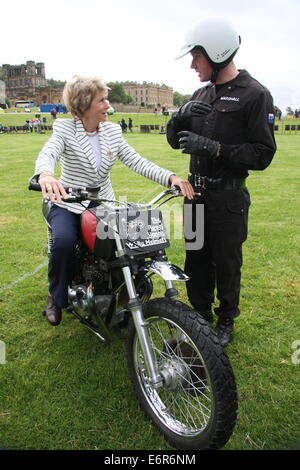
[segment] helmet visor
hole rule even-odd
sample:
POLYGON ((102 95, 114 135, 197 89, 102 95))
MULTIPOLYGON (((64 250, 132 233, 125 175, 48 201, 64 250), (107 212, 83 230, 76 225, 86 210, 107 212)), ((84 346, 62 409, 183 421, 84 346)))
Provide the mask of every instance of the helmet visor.
POLYGON ((174 59, 175 60, 177 60, 183 57, 190 52, 196 47, 196 44, 194 43, 185 46, 181 48, 178 54, 174 59))

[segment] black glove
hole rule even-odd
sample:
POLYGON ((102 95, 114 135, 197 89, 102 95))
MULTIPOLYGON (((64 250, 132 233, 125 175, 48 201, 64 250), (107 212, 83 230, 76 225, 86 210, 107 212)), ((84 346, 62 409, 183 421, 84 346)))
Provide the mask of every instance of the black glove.
POLYGON ((181 106, 176 116, 180 121, 188 119, 192 117, 206 115, 211 112, 212 108, 213 107, 209 104, 201 101, 190 101, 185 104, 181 106))
POLYGON ((210 139, 194 133, 189 131, 182 131, 177 134, 179 140, 180 148, 183 149, 181 153, 193 154, 197 154, 202 156, 206 156, 216 158, 218 155, 220 145, 219 142, 210 139))

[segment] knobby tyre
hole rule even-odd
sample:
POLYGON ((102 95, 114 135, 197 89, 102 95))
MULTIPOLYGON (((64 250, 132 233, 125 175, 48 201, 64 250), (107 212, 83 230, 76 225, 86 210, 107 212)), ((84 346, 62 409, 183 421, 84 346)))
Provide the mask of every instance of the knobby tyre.
POLYGON ((233 372, 226 353, 220 345, 215 333, 201 317, 191 308, 179 301, 165 298, 151 300, 143 305, 144 316, 148 323, 151 342, 158 364, 159 370, 164 378, 164 386, 158 389, 153 388, 148 379, 143 355, 133 323, 129 326, 127 348, 127 357, 129 373, 134 389, 143 410, 173 447, 177 449, 201 450, 222 448, 231 436, 237 418, 237 393, 233 372))

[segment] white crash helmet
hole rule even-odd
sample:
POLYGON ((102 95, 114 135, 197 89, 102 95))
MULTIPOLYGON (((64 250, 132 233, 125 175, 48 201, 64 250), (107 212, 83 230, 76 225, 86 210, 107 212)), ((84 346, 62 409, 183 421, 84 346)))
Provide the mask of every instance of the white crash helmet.
POLYGON ((185 39, 185 44, 181 49, 179 55, 175 58, 178 59, 190 52, 196 47, 200 47, 205 55, 207 59, 214 69, 220 69, 224 67, 232 60, 240 45, 241 39, 231 24, 225 20, 213 18, 215 19, 206 19, 195 24, 188 32, 185 39))

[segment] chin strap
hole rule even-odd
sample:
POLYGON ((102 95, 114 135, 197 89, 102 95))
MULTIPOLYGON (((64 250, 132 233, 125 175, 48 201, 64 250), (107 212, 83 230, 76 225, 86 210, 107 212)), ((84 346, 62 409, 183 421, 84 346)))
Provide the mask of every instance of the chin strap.
POLYGON ((210 80, 212 82, 210 83, 215 83, 217 79, 220 69, 214 69, 210 80))

